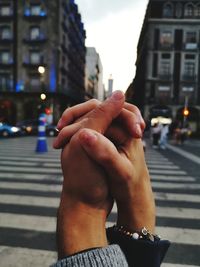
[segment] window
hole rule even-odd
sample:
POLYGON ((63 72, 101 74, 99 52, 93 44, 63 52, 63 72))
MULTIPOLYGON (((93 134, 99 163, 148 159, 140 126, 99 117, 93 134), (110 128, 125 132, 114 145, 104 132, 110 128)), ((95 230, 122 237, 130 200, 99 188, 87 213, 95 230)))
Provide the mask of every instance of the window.
POLYGON ((9 5, 7 6, 0 6, 0 15, 3 16, 8 16, 12 15, 12 10, 10 6, 9 5))
POLYGON ((163 75, 170 75, 170 62, 168 61, 163 61, 165 60, 161 61, 160 66, 160 74, 163 75))
POLYGON ((188 77, 194 77, 195 73, 195 63, 193 62, 185 62, 184 67, 184 75, 188 77))
POLYGON ((185 57, 186 60, 195 60, 195 55, 193 54, 186 54, 185 57))
POLYGON ((163 8, 163 17, 169 18, 173 17, 173 5, 170 3, 166 3, 163 8))
POLYGON ((194 6, 191 4, 186 4, 185 7, 184 12, 184 16, 187 17, 193 17, 194 13, 194 6))
POLYGON ((36 89, 40 89, 41 85, 40 80, 40 78, 36 76, 34 78, 34 76, 30 78, 30 85, 31 89, 34 89, 32 90, 36 89))
POLYGON ((170 59, 171 55, 168 53, 164 53, 161 55, 162 59, 170 59))
POLYGON ((40 28, 38 27, 31 27, 30 30, 30 38, 31 40, 35 40, 40 38, 40 28))
POLYGON ((10 40, 12 38, 12 34, 11 29, 9 26, 3 26, 0 30, 0 35, 1 39, 6 40, 10 40))
POLYGON ((33 16, 40 16, 41 10, 41 6, 39 5, 31 5, 30 10, 30 14, 33 16))
POLYGON ((195 32, 186 32, 186 49, 196 49, 197 47, 197 33, 195 32))
POLYGON ((197 36, 196 32, 186 32, 186 43, 196 43, 197 41, 197 36))
POLYGON ((4 64, 8 64, 12 62, 11 61, 10 52, 8 51, 1 51, 0 54, 0 63, 4 64))
POLYGON ((196 17, 200 17, 200 5, 197 5, 195 9, 195 15, 196 17))
POLYGON ((13 87, 13 76, 11 74, 7 74, 8 73, 4 74, 0 74, 0 91, 4 91, 9 90, 11 91, 13 87))
POLYGON ((38 51, 31 51, 30 54, 30 63, 33 64, 39 64, 40 62, 40 52, 38 51))
POLYGON ((165 32, 161 32, 160 41, 161 46, 164 47, 170 47, 172 43, 172 32, 168 31, 163 31, 165 32))

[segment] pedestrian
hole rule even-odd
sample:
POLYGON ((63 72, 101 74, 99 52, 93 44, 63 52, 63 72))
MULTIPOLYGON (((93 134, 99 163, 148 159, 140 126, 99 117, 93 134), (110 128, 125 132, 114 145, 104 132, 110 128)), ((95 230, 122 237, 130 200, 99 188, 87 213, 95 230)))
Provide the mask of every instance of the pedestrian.
POLYGON ((164 124, 162 128, 161 127, 160 142, 159 144, 161 149, 165 150, 166 148, 168 138, 169 130, 169 126, 168 124, 164 124))
POLYGON ((63 147, 61 158, 62 169, 64 178, 60 204, 58 212, 57 226, 58 252, 59 261, 53 266, 121 266, 149 266, 160 266, 169 245, 169 241, 164 241, 154 235, 155 221, 155 205, 148 171, 145 161, 143 147, 140 137, 144 126, 141 116, 136 107, 124 103, 124 95, 120 92, 115 92, 111 97, 101 104, 95 103, 86 103, 65 111, 58 125, 60 132, 54 143, 55 148, 63 147), (117 226, 105 230, 106 219, 112 209, 113 199, 116 201, 118 209, 117 226))
POLYGON ((151 130, 152 138, 153 148, 157 148, 159 147, 159 143, 161 131, 161 125, 159 123, 155 123, 152 128, 151 130))

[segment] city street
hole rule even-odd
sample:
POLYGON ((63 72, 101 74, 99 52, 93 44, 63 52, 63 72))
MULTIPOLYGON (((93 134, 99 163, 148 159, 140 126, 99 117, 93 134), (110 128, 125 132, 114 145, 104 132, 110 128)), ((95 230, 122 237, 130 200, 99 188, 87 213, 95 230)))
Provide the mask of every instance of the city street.
MULTIPOLYGON (((35 149, 37 141, 37 137, 22 137, 18 138, 0 139, 0 267, 31 267, 36 266, 41 267, 48 266, 56 261, 56 244, 55 240, 56 218, 56 211, 58 206, 62 180, 62 176, 60 168, 60 151, 51 149, 52 138, 48 138, 48 153, 42 154, 36 154, 35 149)), ((169 239, 172 243, 165 260, 163 267, 185 267, 200 266, 200 141, 191 141, 181 146, 177 146, 170 144, 166 150, 153 150, 147 141, 146 159, 150 172, 157 205, 157 225, 156 232, 163 238, 169 239)), ((115 221, 117 212, 115 206, 109 218, 108 225, 112 225, 115 221)))

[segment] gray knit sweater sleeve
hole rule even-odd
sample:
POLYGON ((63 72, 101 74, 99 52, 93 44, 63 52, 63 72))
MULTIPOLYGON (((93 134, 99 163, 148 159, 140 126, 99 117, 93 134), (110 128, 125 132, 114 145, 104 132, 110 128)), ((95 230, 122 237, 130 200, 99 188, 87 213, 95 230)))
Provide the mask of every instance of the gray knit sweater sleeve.
POLYGON ((128 266, 127 262, 123 253, 118 245, 110 245, 107 247, 103 248, 99 248, 76 254, 73 256, 66 257, 66 258, 59 261, 55 264, 50 267, 81 267, 106 267, 104 266, 113 267, 128 267, 128 266))

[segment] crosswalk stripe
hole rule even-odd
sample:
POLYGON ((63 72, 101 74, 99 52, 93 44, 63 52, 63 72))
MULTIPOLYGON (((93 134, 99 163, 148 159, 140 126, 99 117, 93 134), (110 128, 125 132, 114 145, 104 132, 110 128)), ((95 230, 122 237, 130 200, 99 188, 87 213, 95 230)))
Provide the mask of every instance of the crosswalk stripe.
POLYGON ((8 195, 1 195, 0 199, 0 203, 9 204, 17 203, 19 205, 29 205, 43 207, 53 207, 57 208, 59 204, 59 198, 47 197, 34 197, 19 195, 11 195, 6 194, 8 195))
POLYGON ((24 190, 24 189, 41 192, 60 192, 61 190, 61 185, 54 185, 49 184, 45 185, 44 184, 22 183, 8 182, 10 183, 5 182, 1 182, 0 184, 0 188, 13 189, 20 189, 24 190))
MULTIPOLYGON (((37 173, 35 172, 43 173, 47 173, 52 174, 56 173, 56 174, 60 173, 61 175, 61 170, 56 168, 48 168, 50 169, 40 167, 36 168, 20 167, 13 167, 12 170, 15 171, 26 172, 37 173)), ((5 166, 1 166, 1 171, 9 171, 11 170, 10 167, 5 166)))
POLYGON ((151 169, 149 170, 150 174, 156 174, 160 173, 163 174, 178 175, 184 175, 188 174, 184 171, 178 170, 161 170, 155 169, 151 169))
POLYGON ((187 244, 199 245, 200 235, 200 231, 198 231, 191 229, 178 228, 162 227, 156 227, 156 233, 162 237, 164 239, 168 239, 172 242, 176 243, 187 244))
POLYGON ((163 165, 151 164, 147 164, 150 169, 155 169, 155 168, 159 170, 160 169, 169 170, 167 169, 176 170, 180 170, 180 167, 172 165, 163 165))
POLYGON ((187 188, 188 190, 191 189, 200 189, 200 184, 195 183, 191 184, 177 183, 168 183, 156 182, 152 182, 153 189, 154 188, 170 188, 168 189, 175 188, 177 189, 182 188, 187 188))
POLYGON ((158 207, 157 206, 156 211, 157 216, 163 217, 178 218, 187 218, 196 219, 200 219, 200 210, 194 209, 184 208, 180 208, 162 207, 158 207))
POLYGON ((56 218, 52 217, 42 216, 24 215, 20 214, 4 213, 0 213, 0 219, 1 217, 0 223, 0 227, 4 227, 20 229, 32 230, 37 231, 54 232, 55 234, 56 226, 56 218))
POLYGON ((154 193, 155 195, 155 199, 158 200, 165 200, 180 201, 184 201, 200 203, 200 197, 199 195, 185 194, 166 193, 154 193))
POLYGON ((9 266, 21 267, 24 266, 49 266, 56 262, 57 258, 57 253, 52 251, 43 250, 26 248, 2 246, 0 246, 0 252, 1 262, 6 262, 6 267, 9 266), (15 265, 12 265, 14 261, 15 265), (20 257, 18 256, 16 255, 20 255, 20 257), (34 263, 33 261, 34 258, 34 263))
POLYGON ((197 180, 194 177, 184 176, 183 175, 179 176, 163 175, 159 175, 153 174, 155 175, 151 175, 151 180, 156 180, 160 181, 164 182, 163 181, 167 182, 171 181, 175 181, 190 182, 188 181, 193 182, 197 180))
POLYGON ((192 265, 178 264, 173 264, 175 263, 172 264, 168 263, 164 263, 163 262, 162 267, 199 267, 196 265, 197 266, 192 265))
MULTIPOLYGON (((3 172, 0 167, 1 172, 0 173, 0 181, 1 179, 1 178, 5 178, 9 180, 10 179, 21 179, 27 180, 34 179, 35 181, 43 179, 44 180, 52 180, 51 175, 49 174, 43 174, 37 173, 39 174, 31 173, 19 173, 7 172, 3 172)), ((62 180, 62 175, 54 175, 54 180, 62 180)))

